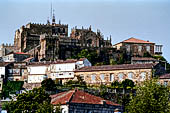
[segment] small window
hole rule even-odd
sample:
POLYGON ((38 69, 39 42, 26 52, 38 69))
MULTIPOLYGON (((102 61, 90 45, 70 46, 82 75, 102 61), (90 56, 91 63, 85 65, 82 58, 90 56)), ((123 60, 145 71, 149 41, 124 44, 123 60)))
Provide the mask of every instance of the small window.
POLYGON ((131 72, 129 73, 128 74, 128 79, 133 79, 133 73, 131 72))
POLYGON ((150 52, 150 46, 146 46, 147 53, 148 52, 150 52))
POLYGON ((126 45, 127 52, 130 52, 130 45, 126 45))
POLYGON ((138 52, 141 52, 142 50, 142 46, 138 46, 138 52))
POLYGON ((100 78, 103 82, 105 79, 104 74, 101 74, 100 77, 100 78))
POLYGON ((92 78, 91 76, 92 81, 95 81, 96 79, 96 75, 92 75, 92 78))
POLYGON ((113 82, 114 80, 114 74, 110 74, 110 82, 113 82))

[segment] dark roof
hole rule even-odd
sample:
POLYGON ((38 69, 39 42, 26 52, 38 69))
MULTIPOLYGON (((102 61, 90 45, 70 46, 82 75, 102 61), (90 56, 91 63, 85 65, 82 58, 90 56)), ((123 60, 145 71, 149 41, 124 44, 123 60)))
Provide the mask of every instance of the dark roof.
POLYGON ((158 78, 163 79, 170 79, 170 73, 168 73, 166 74, 162 75, 158 78))
POLYGON ((78 61, 83 61, 87 58, 82 58, 78 60, 74 59, 62 60, 52 61, 51 63, 50 61, 42 62, 34 62, 28 64, 34 66, 45 65, 55 64, 59 64, 72 63, 76 63, 78 61))
POLYGON ((49 96, 51 97, 51 102, 53 105, 60 104, 67 104, 67 102, 72 103, 78 103, 93 104, 103 104, 103 100, 104 101, 107 103, 105 104, 116 106, 120 106, 120 105, 111 101, 107 100, 104 100, 103 98, 92 95, 83 91, 82 91, 75 89, 76 90, 72 90, 60 93, 53 95, 49 96))
POLYGON ((81 72, 96 71, 102 71, 117 70, 124 70, 139 69, 152 69, 154 65, 155 67, 156 63, 151 63, 149 64, 128 64, 114 65, 107 65, 99 66, 85 67, 81 68, 75 71, 77 72, 81 72))
POLYGON ((3 65, 3 67, 6 66, 12 62, 0 62, 0 66, 2 67, 3 65))
POLYGON ((136 60, 149 61, 156 61, 156 59, 149 57, 132 57, 132 60, 136 60))

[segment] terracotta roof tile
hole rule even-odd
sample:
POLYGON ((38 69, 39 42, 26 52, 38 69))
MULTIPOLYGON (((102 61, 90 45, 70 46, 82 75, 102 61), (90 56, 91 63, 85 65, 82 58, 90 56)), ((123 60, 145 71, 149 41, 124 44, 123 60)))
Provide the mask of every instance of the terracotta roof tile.
POLYGON ((19 54, 30 55, 28 53, 20 52, 16 52, 13 54, 19 54))
POLYGON ((77 70, 74 72, 83 72, 98 71, 102 71, 117 70, 122 70, 137 69, 149 69, 154 68, 152 67, 156 65, 156 63, 150 63, 148 64, 128 64, 114 65, 108 65, 98 66, 84 67, 77 70))
POLYGON ((51 95, 50 98, 51 96, 51 103, 55 105, 56 104, 65 104, 70 101, 71 98, 74 92, 74 90, 70 90, 70 91, 60 93, 55 95, 51 95))
POLYGON ((71 90, 69 91, 60 93, 55 95, 51 95, 51 99, 52 97, 51 103, 55 105, 56 104, 66 104, 66 102, 75 103, 79 103, 94 104, 103 104, 103 101, 107 102, 105 103, 107 104, 116 106, 120 106, 120 105, 113 102, 112 101, 104 100, 103 98, 92 95, 83 91, 77 90, 71 90))
POLYGON ((130 38, 126 40, 125 40, 121 42, 128 43, 142 43, 153 44, 155 44, 151 42, 138 39, 131 37, 133 38, 130 38))

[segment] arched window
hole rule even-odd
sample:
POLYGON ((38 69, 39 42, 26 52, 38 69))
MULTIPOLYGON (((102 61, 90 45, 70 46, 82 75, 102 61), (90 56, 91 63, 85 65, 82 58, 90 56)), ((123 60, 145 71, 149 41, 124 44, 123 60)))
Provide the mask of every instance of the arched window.
POLYGON ((102 82, 103 80, 104 82, 105 78, 104 74, 100 74, 100 78, 102 82))
POLYGON ((146 72, 142 72, 140 75, 143 81, 144 80, 146 79, 146 72))
POLYGON ((134 73, 130 72, 128 74, 128 79, 133 79, 133 74, 134 73))
POLYGON ((119 79, 119 81, 123 81, 123 78, 124 74, 123 73, 119 73, 118 75, 119 79))
POLYGON ((94 81, 96 80, 96 75, 94 74, 91 76, 91 80, 94 81))

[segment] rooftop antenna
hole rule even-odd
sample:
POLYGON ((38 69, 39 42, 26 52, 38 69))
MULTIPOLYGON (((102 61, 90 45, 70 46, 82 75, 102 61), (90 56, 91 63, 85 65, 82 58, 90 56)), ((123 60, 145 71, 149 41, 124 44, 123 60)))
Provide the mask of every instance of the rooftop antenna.
POLYGON ((51 1, 51 6, 50 17, 52 20, 52 12, 53 14, 52 9, 52 3, 51 1))

